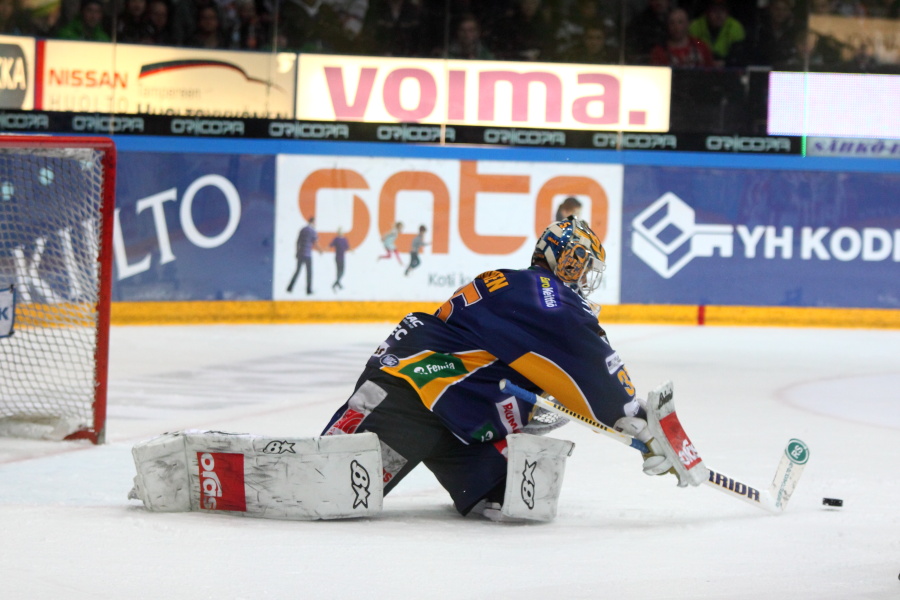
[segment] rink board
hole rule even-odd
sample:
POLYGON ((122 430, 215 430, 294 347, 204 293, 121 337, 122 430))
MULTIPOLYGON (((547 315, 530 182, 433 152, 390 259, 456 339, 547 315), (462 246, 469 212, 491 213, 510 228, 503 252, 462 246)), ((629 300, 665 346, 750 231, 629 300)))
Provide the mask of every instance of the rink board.
POLYGON ((611 260, 601 298, 605 318, 640 322, 893 326, 900 303, 900 206, 892 190, 900 188, 900 163, 893 160, 520 148, 469 148, 333 142, 189 141, 136 137, 119 137, 120 166, 113 318, 126 322, 221 321, 394 320, 404 305, 429 307, 444 301, 460 285, 487 268, 518 268, 527 263, 533 239, 564 196, 579 196, 595 229, 602 231, 611 260), (314 255, 313 294, 286 291, 286 283, 296 266, 295 245, 298 228, 315 214, 322 252, 314 255), (407 224, 398 246, 402 261, 380 260, 382 232, 397 220, 407 224), (344 264, 344 290, 333 291, 337 258, 329 243, 339 228, 352 240, 344 264), (404 277, 411 240, 420 223, 428 228, 421 267, 404 277))

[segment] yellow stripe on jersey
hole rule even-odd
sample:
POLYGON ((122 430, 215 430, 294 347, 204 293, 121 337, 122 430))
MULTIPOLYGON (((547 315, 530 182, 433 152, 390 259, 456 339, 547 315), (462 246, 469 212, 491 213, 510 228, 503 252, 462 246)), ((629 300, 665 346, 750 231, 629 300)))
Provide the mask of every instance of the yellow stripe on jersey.
POLYGON ((561 368, 550 360, 533 352, 529 352, 512 362, 510 366, 545 391, 549 393, 566 407, 581 416, 597 420, 584 394, 571 377, 561 368))
POLYGON ((424 405, 431 410, 448 387, 466 378, 473 372, 496 361, 496 357, 485 351, 478 350, 451 354, 446 354, 429 351, 425 351, 401 360, 395 366, 383 366, 382 371, 405 380, 416 390, 424 405))

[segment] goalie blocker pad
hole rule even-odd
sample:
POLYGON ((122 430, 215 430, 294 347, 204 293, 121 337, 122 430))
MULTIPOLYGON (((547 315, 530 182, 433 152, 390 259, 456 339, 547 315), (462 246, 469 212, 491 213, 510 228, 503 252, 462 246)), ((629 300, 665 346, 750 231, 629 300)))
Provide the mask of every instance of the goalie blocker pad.
POLYGON ((557 506, 563 480, 566 460, 571 454, 575 444, 569 441, 524 434, 510 434, 506 439, 508 452, 507 477, 504 499, 501 510, 501 515, 506 518, 545 521, 553 520, 557 514, 557 506))
POLYGON ((679 487, 696 486, 708 480, 709 472, 696 449, 681 425, 676 413, 674 402, 673 382, 667 381, 649 393, 646 407, 648 428, 653 438, 659 441, 666 456, 671 459, 677 474, 679 487))
POLYGON ((140 499, 148 510, 165 512, 188 511, 218 512, 255 517, 297 520, 311 520, 371 516, 381 511, 383 498, 382 463, 379 441, 375 433, 307 438, 280 438, 212 431, 187 430, 181 432, 169 433, 135 445, 132 451, 137 472, 129 498, 140 499))

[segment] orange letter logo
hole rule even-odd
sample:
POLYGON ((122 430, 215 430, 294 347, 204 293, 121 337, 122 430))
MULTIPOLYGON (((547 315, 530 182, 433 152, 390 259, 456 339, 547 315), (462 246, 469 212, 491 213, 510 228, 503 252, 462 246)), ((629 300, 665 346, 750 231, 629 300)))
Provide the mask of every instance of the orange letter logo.
POLYGON ((475 230, 477 207, 477 193, 482 192, 490 192, 528 194, 530 190, 530 177, 526 175, 482 175, 477 172, 477 163, 473 161, 460 161, 459 233, 464 244, 475 253, 490 255, 512 254, 519 249, 526 240, 524 236, 497 236, 479 235, 475 230))
MULTIPOLYGON (((323 169, 311 173, 301 185, 299 192, 299 209, 302 216, 307 221, 316 214, 316 205, 319 191, 326 189, 369 189, 368 183, 360 174, 353 170, 341 169, 323 169)), ((356 195, 353 195, 352 214, 352 225, 346 236, 351 249, 358 247, 365 238, 370 226, 370 214, 363 200, 356 195)), ((335 233, 319 233, 319 247, 328 249, 330 242, 335 238, 335 233)))

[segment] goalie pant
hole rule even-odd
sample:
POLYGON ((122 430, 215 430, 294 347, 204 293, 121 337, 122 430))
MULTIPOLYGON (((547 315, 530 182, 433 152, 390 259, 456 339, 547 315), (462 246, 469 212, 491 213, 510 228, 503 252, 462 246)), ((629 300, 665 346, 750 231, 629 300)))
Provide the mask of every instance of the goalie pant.
POLYGON ((522 434, 487 442, 465 444, 445 426, 438 417, 423 405, 418 395, 407 382, 367 367, 350 398, 334 415, 324 430, 323 436, 343 435, 370 432, 377 434, 381 447, 385 496, 407 475, 421 463, 433 473, 442 487, 449 493, 458 512, 465 516, 482 501, 503 506, 503 514, 508 517, 550 521, 555 516, 557 501, 564 473, 564 465, 574 446, 571 442, 522 434), (515 457, 510 455, 509 447, 516 445, 515 457))

